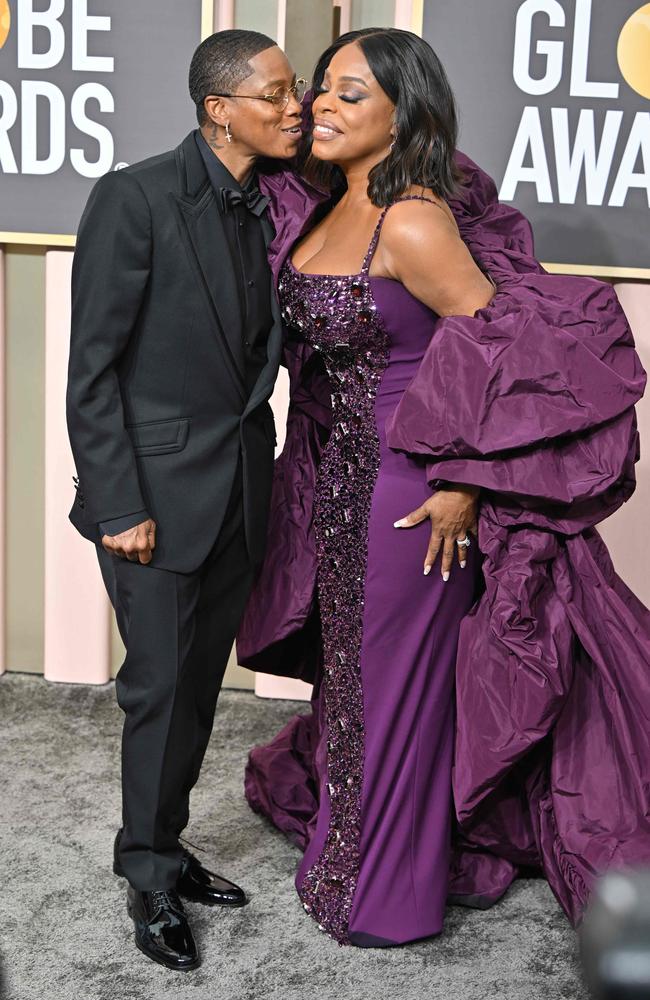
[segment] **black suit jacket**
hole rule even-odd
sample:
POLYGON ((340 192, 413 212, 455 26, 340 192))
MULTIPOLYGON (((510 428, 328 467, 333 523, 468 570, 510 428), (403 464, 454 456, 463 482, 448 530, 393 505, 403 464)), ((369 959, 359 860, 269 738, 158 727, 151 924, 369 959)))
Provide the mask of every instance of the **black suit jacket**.
MULTIPOLYGON (((274 324, 268 336, 268 360, 250 393, 246 388, 241 324, 235 275, 215 195, 192 132, 176 149, 103 176, 94 186, 81 220, 72 270, 72 319, 66 407, 68 430, 78 476, 75 499, 68 517, 83 536, 101 542, 98 523, 145 508, 157 523, 156 545, 149 565, 187 573, 199 567, 219 533, 240 453, 242 457, 245 524, 248 548, 253 564, 260 564, 264 550, 276 434, 269 398, 277 376, 282 346, 282 321, 268 274, 274 324)), ((271 223, 262 218, 267 246, 273 235, 271 223)))

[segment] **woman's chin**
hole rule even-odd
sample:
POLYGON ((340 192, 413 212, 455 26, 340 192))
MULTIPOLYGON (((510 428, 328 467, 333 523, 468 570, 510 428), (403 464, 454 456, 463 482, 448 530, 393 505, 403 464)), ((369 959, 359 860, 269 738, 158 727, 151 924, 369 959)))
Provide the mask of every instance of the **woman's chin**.
POLYGON ((330 141, 320 141, 314 138, 311 148, 311 153, 316 159, 331 162, 335 162, 340 158, 336 156, 334 150, 329 149, 330 141))

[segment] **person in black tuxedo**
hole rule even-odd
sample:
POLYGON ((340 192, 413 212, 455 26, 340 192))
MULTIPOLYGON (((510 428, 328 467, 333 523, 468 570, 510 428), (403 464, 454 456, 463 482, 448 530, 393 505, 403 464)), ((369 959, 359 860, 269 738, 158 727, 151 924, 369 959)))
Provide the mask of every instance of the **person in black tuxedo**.
POLYGON ((280 363, 282 328, 265 250, 274 233, 255 180, 258 158, 289 159, 298 149, 303 81, 297 81, 288 60, 272 39, 257 32, 233 30, 212 34, 195 50, 188 81, 200 125, 174 149, 104 176, 94 186, 81 219, 72 272, 72 322, 66 405, 67 425, 77 473, 70 519, 83 536, 95 543, 103 577, 127 652, 116 679, 117 700, 125 715, 122 745, 123 824, 114 841, 114 871, 128 879, 127 902, 138 947, 154 960, 176 970, 198 966, 199 954, 180 896, 210 905, 243 906, 248 900, 241 887, 209 871, 178 840, 189 819, 189 794, 198 778, 227 661, 253 578, 263 558, 276 437, 270 399, 280 363))

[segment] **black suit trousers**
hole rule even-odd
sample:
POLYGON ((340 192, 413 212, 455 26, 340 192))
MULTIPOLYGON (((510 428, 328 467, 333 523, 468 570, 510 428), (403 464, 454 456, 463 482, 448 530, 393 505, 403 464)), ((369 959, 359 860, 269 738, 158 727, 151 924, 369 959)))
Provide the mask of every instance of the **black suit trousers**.
POLYGON ((178 837, 188 822, 190 792, 197 780, 212 729, 217 701, 230 652, 254 576, 245 541, 240 460, 222 527, 206 559, 196 571, 184 573, 160 569, 109 554, 99 542, 96 547, 103 579, 113 605, 127 654, 116 677, 116 698, 125 715, 122 738, 122 797, 124 829, 120 844, 120 862, 131 885, 140 890, 174 887, 182 862, 178 837))

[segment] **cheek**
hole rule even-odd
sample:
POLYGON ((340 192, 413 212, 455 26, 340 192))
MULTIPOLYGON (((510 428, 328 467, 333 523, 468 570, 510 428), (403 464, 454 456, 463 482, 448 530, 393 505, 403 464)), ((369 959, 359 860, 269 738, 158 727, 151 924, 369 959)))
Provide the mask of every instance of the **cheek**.
POLYGON ((276 123, 272 116, 266 115, 261 115, 250 118, 249 129, 250 134, 257 134, 259 135, 267 133, 276 123))
POLYGON ((377 114, 376 109, 370 101, 362 101, 357 104, 341 104, 341 116, 351 130, 355 130, 362 129, 366 135, 381 133, 383 126, 383 116, 377 114))
POLYGON ((280 136, 281 134, 277 128, 277 122, 272 119, 259 117, 260 118, 251 118, 242 124, 239 134, 239 138, 253 149, 263 146, 268 146, 274 140, 274 136, 280 136))
POLYGON ((261 109, 261 113, 247 115, 243 124, 246 135, 250 137, 268 135, 277 125, 280 117, 272 113, 268 114, 265 107, 261 109))
POLYGON ((387 125, 374 113, 370 107, 361 104, 348 106, 341 114, 341 118, 344 123, 348 138, 355 147, 370 150, 382 146, 385 142, 389 130, 387 125))

